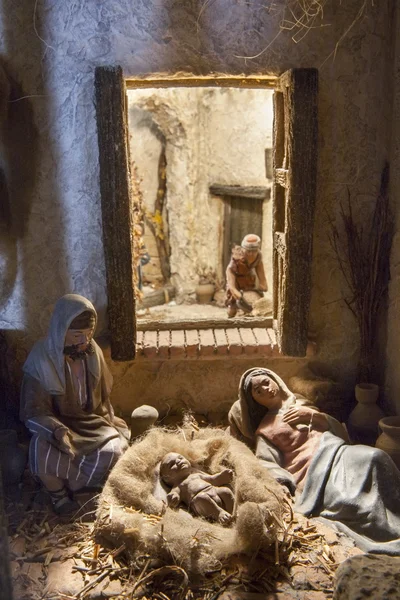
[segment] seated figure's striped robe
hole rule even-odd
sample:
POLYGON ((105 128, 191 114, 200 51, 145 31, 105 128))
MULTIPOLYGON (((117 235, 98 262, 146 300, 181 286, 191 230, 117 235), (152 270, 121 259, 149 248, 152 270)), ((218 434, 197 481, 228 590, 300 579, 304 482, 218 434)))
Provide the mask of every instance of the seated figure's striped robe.
POLYGON ((91 302, 80 295, 68 294, 57 300, 51 319, 47 337, 35 343, 23 367, 24 375, 21 391, 21 405, 20 416, 33 435, 30 446, 30 466, 32 473, 40 478, 58 477, 72 490, 101 483, 118 458, 128 446, 129 430, 125 422, 115 416, 109 397, 112 385, 112 377, 105 362, 102 351, 93 339, 87 353, 74 361, 63 354, 67 331, 75 318, 89 310, 97 324, 97 314, 91 302), (67 434, 71 445, 70 454, 63 441, 63 434, 67 434))
MULTIPOLYGON (((128 446, 129 433, 124 421, 115 417, 109 410, 109 403, 101 402, 101 396, 96 389, 88 396, 89 385, 78 387, 66 361, 66 394, 54 396, 47 394, 38 381, 28 375, 24 376, 22 391, 24 402, 24 419, 26 425, 33 435, 30 443, 29 464, 31 472, 37 476, 53 476, 63 480, 72 491, 103 482, 112 467, 128 446), (74 458, 59 449, 59 443, 54 434, 59 427, 68 429, 74 458)), ((90 378, 90 374, 85 368, 85 379, 90 378)))

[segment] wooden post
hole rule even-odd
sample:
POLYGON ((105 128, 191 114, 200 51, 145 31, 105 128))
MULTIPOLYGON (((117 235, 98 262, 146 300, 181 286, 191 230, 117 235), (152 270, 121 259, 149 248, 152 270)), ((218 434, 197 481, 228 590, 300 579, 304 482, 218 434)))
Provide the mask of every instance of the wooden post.
POLYGON ((294 69, 283 74, 276 83, 274 110, 274 171, 273 194, 274 292, 273 301, 274 318, 277 324, 278 343, 282 353, 291 356, 306 356, 308 341, 308 318, 311 294, 311 272, 314 216, 316 199, 317 156, 318 136, 318 72, 314 69, 294 69))
POLYGON ((131 197, 130 164, 128 151, 125 84, 121 67, 97 67, 95 73, 95 92, 98 138, 104 251, 106 270, 109 324, 111 336, 111 356, 113 360, 125 361, 134 359, 136 342, 135 301, 133 277, 135 267, 133 257, 133 215, 131 197))

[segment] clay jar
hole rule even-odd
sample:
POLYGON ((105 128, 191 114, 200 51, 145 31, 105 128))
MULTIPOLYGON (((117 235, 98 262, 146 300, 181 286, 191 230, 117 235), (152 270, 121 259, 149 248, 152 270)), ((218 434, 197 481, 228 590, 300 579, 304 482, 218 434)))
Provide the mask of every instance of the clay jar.
POLYGON ((210 283, 206 283, 197 285, 196 290, 196 296, 198 304, 205 304, 211 302, 213 298, 215 291, 215 285, 210 283))
POLYGON ((0 430, 0 463, 3 483, 4 487, 16 485, 20 483, 24 472, 27 460, 27 452, 25 448, 18 444, 17 434, 15 430, 0 430))
POLYGON ((355 386, 355 396, 358 403, 351 413, 347 423, 350 436, 352 441, 365 444, 374 445, 379 434, 378 425, 379 421, 384 417, 384 412, 376 403, 379 396, 379 388, 376 384, 364 383, 360 383, 355 386))
POLYGON ((386 452, 392 459, 395 463, 398 469, 400 469, 400 416, 383 417, 379 422, 379 427, 382 432, 376 442, 376 447, 386 452))

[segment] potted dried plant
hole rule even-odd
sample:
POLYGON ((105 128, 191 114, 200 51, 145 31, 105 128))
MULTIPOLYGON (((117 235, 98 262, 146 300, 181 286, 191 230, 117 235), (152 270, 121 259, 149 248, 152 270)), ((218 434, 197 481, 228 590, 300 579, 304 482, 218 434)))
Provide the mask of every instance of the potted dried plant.
POLYGON ((377 350, 377 327, 380 308, 388 287, 390 250, 393 236, 393 218, 390 210, 388 193, 389 167, 386 163, 382 173, 380 187, 369 228, 356 223, 353 213, 350 193, 348 189, 346 209, 341 203, 340 210, 341 231, 331 220, 330 241, 338 261, 340 269, 349 289, 349 295, 343 299, 356 320, 360 338, 360 349, 358 369, 358 381, 355 392, 358 403, 349 418, 349 425, 364 430, 365 436, 376 439, 378 421, 383 415, 381 409, 376 405, 379 389, 373 381, 376 376, 375 366, 377 350))

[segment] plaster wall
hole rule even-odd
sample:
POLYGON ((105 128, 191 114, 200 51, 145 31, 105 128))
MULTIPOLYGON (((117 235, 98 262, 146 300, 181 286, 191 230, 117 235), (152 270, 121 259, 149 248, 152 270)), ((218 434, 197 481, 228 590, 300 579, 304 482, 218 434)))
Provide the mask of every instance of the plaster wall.
MULTIPOLYGON (((18 109, 31 125, 32 137, 23 138, 15 154, 3 155, 10 177, 13 229, 4 227, 1 242, 0 328, 7 331, 10 342, 28 350, 34 339, 45 333, 53 304, 60 295, 73 291, 87 295, 100 310, 100 331, 106 328, 105 314, 107 301, 101 227, 98 155, 94 101, 94 70, 97 65, 121 64, 127 76, 158 72, 231 73, 280 73, 292 67, 317 67, 320 71, 318 192, 315 226, 312 299, 310 323, 319 347, 319 358, 333 365, 344 381, 352 382, 357 361, 358 339, 355 324, 342 299, 347 290, 329 246, 327 211, 337 220, 340 200, 345 196, 347 185, 358 197, 353 213, 362 220, 373 204, 383 163, 387 157, 391 125, 391 48, 394 1, 367 3, 357 0, 325 3, 323 28, 312 28, 298 44, 291 39, 294 30, 280 30, 285 1, 277 0, 269 7, 257 1, 225 0, 199 5, 198 1, 152 0, 102 2, 89 0, 67 3, 48 0, 19 2, 3 0, 0 17, 0 46, 2 59, 10 74, 20 83, 19 94, 9 106, 9 120, 18 109), (24 149, 28 157, 26 175, 31 184, 22 189, 19 158, 24 149)), ((152 400, 142 363, 120 365, 115 399, 130 406, 152 400), (135 375, 127 378, 123 371, 135 375)), ((392 288, 391 321, 398 321, 397 287, 392 288)), ((394 355, 389 368, 397 371, 398 340, 391 345, 394 355)), ((393 394, 399 388, 398 375, 388 374, 393 394)), ((163 372, 169 382, 174 376, 175 366, 166 364, 163 372)), ((293 360, 279 362, 279 371, 284 377, 293 360)), ((211 391, 217 382, 210 370, 206 381, 211 391)), ((220 387, 221 401, 231 393, 220 387)), ((394 196, 400 191, 397 179, 393 189, 394 196)))
MULTIPOLYGON (((216 272, 220 280, 223 276, 226 265, 222 265, 224 204, 221 198, 210 195, 209 186, 215 183, 230 185, 268 185, 265 170, 265 148, 272 148, 272 89, 192 88, 144 89, 128 90, 128 102, 131 156, 135 162, 142 182, 144 201, 148 210, 153 211, 157 188, 157 165, 161 148, 160 131, 166 140, 167 178, 167 195, 166 199, 172 278, 179 292, 194 295, 200 269, 204 266, 216 272)), ((263 249, 270 282, 272 274, 271 201, 264 202, 263 218, 264 222, 263 249)), ((155 243, 148 229, 146 242, 154 253, 155 243)), ((155 273, 152 265, 144 267, 144 273, 155 273)))
MULTIPOLYGON (((106 358, 109 362, 114 379, 113 396, 113 404, 117 412, 126 418, 130 416, 131 408, 146 402, 157 408, 161 416, 187 409, 213 418, 212 415, 226 415, 232 404, 238 397, 238 386, 242 374, 254 365, 254 358, 237 358, 229 360, 219 359, 215 360, 157 361, 141 360, 140 377, 136 365, 116 363, 109 360, 109 351, 105 349, 106 358)), ((291 359, 283 359, 286 365, 282 365, 282 359, 264 360, 258 359, 257 366, 269 368, 282 373, 288 378, 295 374, 298 368, 298 361, 291 359)))

